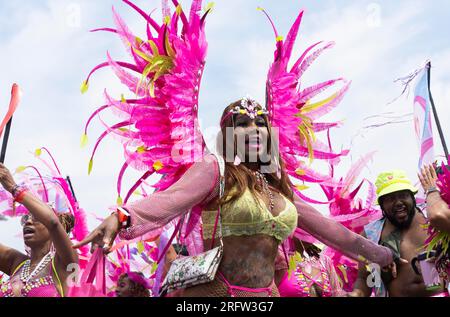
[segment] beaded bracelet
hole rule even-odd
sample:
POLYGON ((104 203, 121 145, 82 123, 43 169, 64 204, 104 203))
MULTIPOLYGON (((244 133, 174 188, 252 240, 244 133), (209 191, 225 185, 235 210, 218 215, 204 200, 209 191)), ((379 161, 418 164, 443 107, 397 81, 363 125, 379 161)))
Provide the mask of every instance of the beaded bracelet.
POLYGON ((17 190, 21 188, 21 186, 16 184, 13 188, 12 187, 11 193, 13 196, 14 198, 16 195, 17 190))
POLYGON ((22 203, 25 195, 28 191, 29 190, 25 188, 20 191, 18 191, 18 192, 14 198, 14 201, 20 203, 22 203))
POLYGON ((120 225, 120 227, 121 229, 126 228, 130 226, 130 218, 128 213, 124 208, 118 207, 116 211, 112 214, 116 214, 118 218, 120 225))
POLYGON ((15 186, 14 186, 11 192, 13 196, 15 202, 17 202, 21 203, 23 199, 25 194, 28 190, 28 188, 24 186, 21 186, 17 185, 15 186))

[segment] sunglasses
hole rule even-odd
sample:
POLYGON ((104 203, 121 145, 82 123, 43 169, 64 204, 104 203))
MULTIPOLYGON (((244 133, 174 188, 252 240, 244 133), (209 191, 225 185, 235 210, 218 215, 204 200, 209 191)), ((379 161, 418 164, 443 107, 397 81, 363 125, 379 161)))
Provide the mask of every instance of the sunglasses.
POLYGON ((39 221, 30 214, 26 214, 21 217, 20 224, 21 222, 22 227, 26 225, 27 222, 31 220, 34 223, 40 223, 39 221))

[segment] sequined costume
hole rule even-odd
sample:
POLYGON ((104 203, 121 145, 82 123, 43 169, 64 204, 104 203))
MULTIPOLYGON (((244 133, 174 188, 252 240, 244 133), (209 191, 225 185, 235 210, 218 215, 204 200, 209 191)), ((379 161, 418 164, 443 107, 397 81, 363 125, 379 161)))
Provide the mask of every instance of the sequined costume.
POLYGON ((23 274, 30 265, 30 260, 27 260, 21 263, 14 271, 9 280, 0 285, 0 297, 64 297, 64 291, 61 282, 54 265, 54 258, 49 262, 37 276, 30 279, 23 278, 23 274), (53 281, 55 276, 57 283, 53 281))

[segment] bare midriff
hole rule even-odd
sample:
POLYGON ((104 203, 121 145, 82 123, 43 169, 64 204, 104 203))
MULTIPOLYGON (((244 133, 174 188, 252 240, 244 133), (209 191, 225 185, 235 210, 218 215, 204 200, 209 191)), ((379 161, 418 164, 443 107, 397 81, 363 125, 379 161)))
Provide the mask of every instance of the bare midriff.
POLYGON ((229 282, 229 284, 251 288, 261 288, 268 287, 273 282, 275 270, 275 261, 278 251, 278 241, 272 237, 265 235, 254 235, 252 236, 230 236, 223 239, 224 247, 224 254, 220 265, 219 270, 229 282))
MULTIPOLYGON (((278 252, 279 241, 273 237, 266 234, 255 234, 257 235, 227 236, 223 238, 224 250, 223 257, 218 269, 221 273, 228 281, 232 285, 250 288, 264 288, 269 287, 274 280, 275 270, 275 262, 278 252)), ((286 204, 285 200, 278 192, 274 192, 274 209, 272 212, 273 216, 277 216, 285 208, 286 204)), ((216 202, 211 204, 207 210, 216 210, 218 207, 216 202)), ((211 240, 205 240, 204 245, 207 250, 211 245, 211 240)), ((268 206, 269 202, 268 199, 265 196, 263 200, 268 206)), ((217 247, 218 243, 216 238, 215 244, 217 247)))

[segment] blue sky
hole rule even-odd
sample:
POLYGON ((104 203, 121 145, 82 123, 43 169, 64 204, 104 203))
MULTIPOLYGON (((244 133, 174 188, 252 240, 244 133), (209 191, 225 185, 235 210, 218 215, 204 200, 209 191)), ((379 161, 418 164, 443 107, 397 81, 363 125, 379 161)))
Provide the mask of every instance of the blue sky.
MULTIPOLYGON (((335 40, 336 47, 322 55, 304 77, 305 85, 340 76, 352 80, 352 87, 339 107, 326 118, 331 121, 345 119, 345 125, 332 133, 335 147, 351 147, 351 155, 343 160, 338 171, 343 175, 350 164, 366 153, 374 150, 378 151, 370 165, 361 175, 373 180, 380 171, 401 167, 415 180, 418 152, 412 121, 367 132, 362 136, 352 139, 359 129, 368 123, 364 118, 385 112, 404 114, 412 112, 412 103, 403 97, 391 105, 386 104, 400 93, 401 87, 393 81, 421 65, 428 57, 433 61, 432 89, 445 133, 449 135, 450 118, 448 107, 450 100, 450 47, 448 39, 450 3, 444 0, 422 1, 352 1, 310 0, 306 1, 278 0, 217 0, 215 10, 208 19, 207 30, 209 53, 201 94, 200 113, 201 125, 204 131, 213 131, 224 106, 247 94, 263 101, 265 76, 273 54, 274 38, 271 27, 263 15, 255 9, 259 6, 264 7, 274 19, 280 33, 285 35, 301 8, 306 9, 299 40, 296 47, 297 56, 309 45, 320 40, 335 40)), ((15 116, 6 163, 12 170, 20 165, 36 163, 31 152, 43 145, 51 149, 64 173, 71 176, 78 198, 85 209, 101 216, 107 215, 107 208, 116 202, 115 180, 123 159, 119 143, 111 138, 99 149, 92 175, 87 177, 87 165, 94 140, 101 131, 101 124, 94 124, 90 134, 90 147, 81 150, 79 143, 85 121, 95 108, 103 104, 103 89, 107 88, 113 95, 123 93, 124 89, 107 69, 94 75, 88 94, 80 95, 79 86, 91 68, 105 59, 107 49, 116 58, 121 59, 125 57, 121 42, 114 36, 104 33, 88 33, 90 29, 113 25, 111 9, 113 5, 137 34, 144 34, 145 25, 139 16, 119 0, 58 0, 36 1, 32 0, 10 1, 0 0, 0 103, 6 109, 11 83, 18 82, 24 91, 23 101, 15 116)), ((0 224, 0 242, 20 248, 23 244, 15 235, 21 231, 16 220, 0 224)), ((148 11, 161 5, 157 0, 134 1, 148 11)), ((436 153, 443 152, 436 137, 436 153)), ((130 184, 136 174, 130 173, 128 179, 130 184)), ((320 195, 312 190, 311 195, 320 195)))

